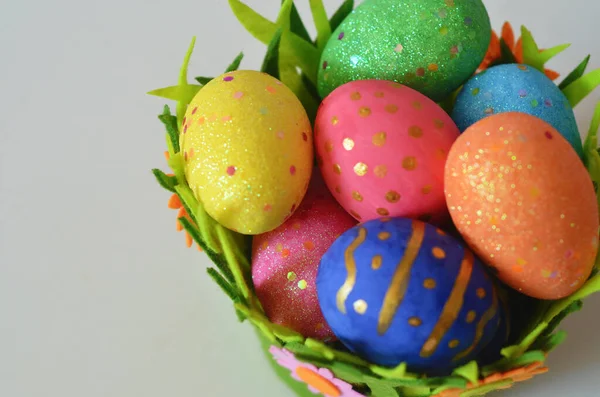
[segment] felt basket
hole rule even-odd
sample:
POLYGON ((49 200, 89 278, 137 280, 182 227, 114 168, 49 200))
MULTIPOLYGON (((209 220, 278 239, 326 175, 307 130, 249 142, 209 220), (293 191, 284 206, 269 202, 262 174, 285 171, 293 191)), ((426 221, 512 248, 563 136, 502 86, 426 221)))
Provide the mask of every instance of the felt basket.
MULTIPOLYGON (((184 231, 188 248, 195 243, 215 265, 206 271, 232 302, 232 310, 241 322, 249 323, 255 330, 269 362, 278 376, 299 396, 306 397, 317 394, 330 397, 369 396, 383 397, 414 396, 463 397, 484 395, 491 391, 508 388, 519 382, 527 380, 548 370, 544 363, 549 353, 565 340, 566 334, 558 328, 564 318, 582 308, 584 298, 600 290, 600 277, 595 269, 586 284, 573 295, 557 301, 541 301, 510 291, 507 299, 511 316, 510 337, 494 363, 473 361, 456 369, 448 376, 432 377, 409 372, 405 364, 392 368, 378 366, 352 354, 340 344, 327 344, 304 336, 292 330, 269 322, 253 290, 250 263, 251 238, 228 230, 210 217, 195 197, 187 183, 183 169, 183 156, 179 144, 180 129, 187 106, 196 94, 211 78, 197 77, 193 84, 188 81, 188 66, 195 42, 194 38, 185 57, 177 85, 154 90, 150 94, 178 102, 174 115, 166 104, 158 118, 165 127, 167 148, 165 154, 171 171, 152 170, 157 182, 171 194, 168 207, 178 211, 178 230, 184 231)), ((295 92, 313 121, 320 101, 304 70, 298 74, 296 67, 307 68, 306 61, 301 66, 295 63, 299 57, 319 60, 319 42, 325 39, 354 8, 353 0, 346 0, 332 17, 324 20, 325 11, 321 1, 310 1, 319 37, 314 41, 307 36, 306 29, 292 0, 283 1, 277 21, 271 22, 238 0, 229 0, 233 13, 251 34, 268 46, 261 70, 279 79, 295 92), (301 49, 288 38, 303 37, 304 42, 301 49)), ((559 53, 564 46, 540 51, 530 32, 522 27, 522 38, 516 42, 509 23, 503 26, 501 38, 494 32, 488 53, 481 67, 518 61, 544 71, 550 79, 558 79, 558 74, 544 67, 548 60, 559 53)), ((559 86, 574 107, 600 84, 599 70, 586 74, 588 56, 559 86)), ((597 149, 597 131, 600 124, 600 106, 597 106, 584 147, 584 162, 597 189, 600 178, 600 156, 597 149)), ((238 70, 243 57, 241 53, 225 71, 238 70)), ((452 97, 440 104, 446 109, 452 108, 452 97)), ((307 66, 315 69, 319 66, 314 63, 307 66)))

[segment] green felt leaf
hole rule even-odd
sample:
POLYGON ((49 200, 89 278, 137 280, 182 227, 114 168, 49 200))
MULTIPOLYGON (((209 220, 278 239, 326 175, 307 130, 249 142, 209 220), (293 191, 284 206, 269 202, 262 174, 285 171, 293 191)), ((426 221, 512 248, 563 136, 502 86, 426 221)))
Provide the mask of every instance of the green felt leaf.
POLYGON ((184 161, 183 156, 181 152, 177 153, 171 154, 168 161, 169 166, 175 175, 178 181, 180 186, 187 185, 185 180, 184 167, 184 161))
POLYGON ((354 384, 365 384, 365 373, 353 366, 345 363, 339 362, 334 362, 331 368, 335 375, 337 377, 347 382, 354 384))
POLYGON ((558 332, 549 336, 548 337, 544 344, 543 349, 543 350, 547 352, 551 352, 553 350, 561 344, 566 340, 567 334, 565 331, 558 331, 558 332))
MULTIPOLYGON (((584 143, 584 162, 592 180, 596 187, 600 186, 600 154, 598 151, 598 130, 600 126, 600 102, 596 107, 587 137, 584 143)), ((597 194, 597 199, 598 205, 600 208, 600 194, 597 194)))
POLYGON ((534 350, 526 352, 522 355, 515 358, 510 359, 506 358, 485 367, 481 369, 481 374, 486 377, 494 373, 499 372, 505 372, 514 369, 524 367, 530 364, 537 362, 544 362, 546 358, 544 351, 538 350, 534 350))
POLYGON ((354 7, 354 0, 345 0, 342 4, 336 11, 330 20, 331 31, 335 31, 344 20, 352 11, 354 7))
POLYGON ((572 83, 584 75, 590 60, 591 56, 589 54, 560 84, 559 87, 562 90, 569 86, 572 83))
POLYGON ((279 66, 279 52, 282 33, 282 29, 277 29, 277 30, 270 43, 267 49, 267 52, 264 59, 262 64, 261 71, 270 75, 277 79, 280 79, 279 66))
POLYGON ((162 171, 158 169, 153 169, 152 172, 154 175, 158 183, 165 189, 169 191, 174 193, 175 191, 175 187, 177 184, 177 178, 173 176, 169 176, 167 175, 162 171))
POLYGON ((207 77, 200 76, 195 78, 195 80, 201 84, 203 86, 207 84, 215 78, 211 77, 207 77))
POLYGON ((406 373, 407 367, 406 363, 402 363, 397 366, 393 368, 382 367, 373 365, 370 368, 372 372, 384 378, 393 379, 402 379, 406 377, 406 373))
POLYGON ((267 45, 274 33, 275 28, 273 23, 259 14, 250 7, 238 0, 229 0, 229 4, 234 14, 242 25, 244 26, 249 33, 257 39, 267 45))
POLYGON ((429 397, 431 394, 431 389, 427 387, 424 387, 416 386, 414 387, 408 387, 402 388, 402 394, 401 392, 402 397, 429 397))
POLYGON ((551 48, 549 49, 541 50, 538 55, 539 59, 543 64, 544 65, 548 62, 553 58, 567 49, 572 45, 570 44, 563 44, 551 48))
POLYGON ((510 379, 506 379, 492 383, 481 386, 475 389, 469 390, 461 393, 460 397, 468 397, 483 396, 489 393, 494 391, 499 390, 515 383, 510 379))
POLYGON ((317 362, 328 362, 323 356, 320 352, 314 350, 308 347, 303 343, 293 342, 289 342, 291 343, 286 343, 284 347, 288 350, 293 353, 299 358, 308 361, 312 361, 313 363, 317 362))
POLYGON ((331 27, 328 18, 325 7, 322 0, 309 0, 310 7, 313 18, 317 32, 317 46, 320 52, 323 51, 332 33, 331 27))
POLYGON ((600 275, 596 275, 588 280, 584 286, 572 295, 568 297, 558 301, 552 305, 545 317, 545 321, 549 323, 553 319, 575 301, 583 299, 587 297, 592 294, 596 293, 600 291, 600 275))
POLYGON ((523 25, 521 28, 521 34, 523 50, 523 62, 543 72, 544 72, 544 64, 540 62, 539 53, 539 48, 532 35, 530 31, 523 25))
POLYGON ((237 292, 233 286, 227 282, 223 276, 217 271, 213 268, 207 268, 207 273, 231 300, 235 302, 238 297, 237 292))
POLYGON ((177 118, 179 122, 179 127, 181 128, 183 118, 185 114, 187 106, 201 87, 195 86, 189 86, 187 81, 188 69, 189 63, 195 46, 196 38, 194 35, 187 51, 182 65, 180 71, 178 84, 182 87, 198 87, 195 93, 190 97, 184 97, 178 101, 176 111, 177 118))
POLYGON ((293 6, 293 0, 284 0, 280 9, 278 17, 276 21, 276 28, 280 28, 284 31, 290 31, 291 21, 291 13, 293 6))
POLYGON ((301 38, 308 42, 312 42, 312 40, 295 5, 293 3, 290 15, 290 30, 301 38))
POLYGON ((227 68, 225 71, 225 73, 226 73, 238 70, 244 57, 244 56, 243 52, 240 52, 236 58, 234 60, 227 68))
POLYGON ((302 103, 311 121, 314 121, 316 116, 317 110, 320 102, 308 91, 306 86, 303 81, 303 78, 298 74, 294 65, 284 58, 280 57, 279 61, 280 79, 286 86, 292 90, 302 103))
POLYGON ((505 357, 510 359, 514 359, 519 357, 525 353, 528 349, 543 332, 547 328, 548 324, 547 322, 542 322, 537 325, 533 331, 529 334, 517 345, 507 347, 501 350, 501 354, 505 357))
POLYGON ((372 396, 381 397, 399 397, 398 392, 394 388, 383 383, 377 382, 367 383, 367 385, 371 391, 372 396))
POLYGON ((279 339, 286 343, 302 342, 306 339, 301 334, 288 328, 272 323, 271 325, 272 331, 279 339))
MULTIPOLYGON (((215 229, 216 221, 208 215, 201 203, 197 203, 195 209, 193 213, 200 232, 209 249, 221 255, 222 251, 222 247, 220 243, 217 238, 215 229)), ((191 193, 191 189, 187 194, 191 193)))
POLYGON ((223 250, 223 254, 235 280, 236 285, 244 299, 248 300, 252 307, 260 307, 256 303, 256 297, 251 292, 250 287, 248 282, 251 278, 248 271, 249 267, 246 263, 247 259, 237 253, 238 249, 236 249, 232 232, 217 224, 216 229, 218 238, 221 243, 223 250))
POLYGON ((336 356, 334 351, 323 343, 323 342, 309 338, 305 340, 305 345, 311 349, 317 351, 322 354, 325 358, 331 361, 335 359, 336 356))
POLYGON ((179 153, 180 149, 179 142, 179 130, 177 124, 177 118, 171 114, 170 108, 165 104, 164 109, 162 114, 158 116, 159 120, 164 124, 166 129, 170 144, 170 148, 173 149, 168 151, 170 154, 179 153))
POLYGON ((567 87, 563 91, 568 100, 572 107, 576 107, 579 103, 595 90, 600 84, 600 69, 597 69, 581 77, 573 82, 567 87))
POLYGON ((551 334, 560 324, 565 318, 571 314, 576 312, 582 309, 583 305, 583 301, 579 300, 573 302, 550 321, 549 325, 543 334, 547 335, 551 334))
POLYGON ((479 379, 479 367, 476 361, 472 361, 454 370, 453 374, 460 376, 475 384, 479 379))
POLYGON ((288 31, 289 32, 283 32, 282 43, 280 49, 280 57, 287 59, 293 64, 298 66, 306 76, 313 84, 317 84, 318 65, 320 61, 320 52, 309 43, 288 31))
MULTIPOLYGON (((179 103, 183 103, 187 106, 202 87, 203 86, 197 85, 177 85, 154 90, 148 92, 148 94, 176 101, 179 103)), ((183 119, 183 113, 180 118, 183 119)))

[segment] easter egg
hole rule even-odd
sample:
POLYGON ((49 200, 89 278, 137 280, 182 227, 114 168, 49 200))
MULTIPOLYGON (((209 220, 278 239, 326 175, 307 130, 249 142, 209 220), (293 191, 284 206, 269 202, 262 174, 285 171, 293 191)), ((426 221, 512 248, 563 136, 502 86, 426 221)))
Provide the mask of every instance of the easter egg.
POLYGON ((254 235, 270 231, 281 225, 295 210, 302 200, 308 186, 313 166, 313 150, 311 125, 303 106, 291 90, 269 75, 252 71, 236 71, 215 78, 200 90, 189 105, 182 125, 181 148, 184 159, 185 174, 190 187, 209 215, 224 226, 243 234, 254 235))
POLYGON ((517 64, 507 64, 493 67, 477 75, 467 82, 457 97, 452 116, 460 130, 463 131, 478 121, 491 115, 507 112, 520 112, 535 116, 549 123, 567 139, 581 157, 583 152, 581 139, 573 110, 564 94, 545 74, 529 66, 517 64))
POLYGON ((322 102, 315 123, 315 139, 318 163, 329 189, 341 205, 358 220, 364 221, 384 216, 403 216, 435 222, 448 218, 443 189, 444 167, 447 155, 453 143, 459 137, 459 131, 449 116, 433 101, 413 89, 396 83, 376 80, 367 80, 347 83, 337 89, 322 102))
POLYGON ((435 227, 425 223, 404 218, 383 218, 359 224, 339 237, 322 258, 316 282, 319 301, 325 318, 335 334, 351 351, 375 364, 394 367, 405 361, 409 369, 435 373, 443 373, 474 358, 493 338, 499 324, 500 308, 494 284, 477 258, 456 240, 435 227))
POLYGON ((598 209, 593 183, 582 162, 569 144, 551 125, 536 117, 521 113, 502 113, 481 120, 466 130, 457 141, 450 152, 445 173, 447 200, 451 216, 464 239, 481 258, 492 267, 500 280, 517 291, 535 298, 552 300, 566 297, 581 287, 591 273, 598 248, 598 209))
POLYGON ((305 198, 294 215, 281 226, 274 230, 254 237, 252 256, 252 276, 256 294, 271 322, 290 328, 307 337, 328 341, 334 339, 334 335, 324 319, 319 306, 315 282, 320 259, 337 237, 355 225, 356 221, 341 208, 330 194, 318 173, 315 173, 305 198))
POLYGON ((338 87, 351 81, 374 79, 394 81, 410 86, 437 101, 442 100, 465 82, 476 70, 485 56, 491 37, 491 29, 489 17, 481 0, 428 0, 410 1, 388 0, 366 0, 353 11, 333 33, 323 52, 318 77, 318 89, 321 96, 325 97, 338 87))

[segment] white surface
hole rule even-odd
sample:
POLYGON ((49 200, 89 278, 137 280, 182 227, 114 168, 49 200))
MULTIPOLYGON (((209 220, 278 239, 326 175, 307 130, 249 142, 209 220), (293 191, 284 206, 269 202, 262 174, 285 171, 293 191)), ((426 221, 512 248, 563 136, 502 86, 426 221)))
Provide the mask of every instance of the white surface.
MULTIPOLYGON (((105 397, 290 396, 271 372, 249 324, 239 325, 229 303, 204 272, 208 260, 196 251, 185 249, 184 235, 175 233, 175 212, 166 208, 169 195, 157 186, 149 170, 155 166, 165 169, 163 129, 155 116, 165 102, 145 95, 148 90, 175 83, 179 66, 192 34, 199 37, 191 68, 191 75, 217 75, 242 48, 248 54, 243 67, 258 68, 265 48, 249 36, 235 20, 224 0, 171 1, 113 0, 87 1, 75 0, 0 0, 0 271, 0 397, 105 397)), ((565 74, 589 52, 593 55, 591 67, 600 67, 600 44, 595 33, 600 3, 587 0, 552 2, 544 0, 487 0, 496 29, 508 18, 517 26, 526 22, 543 46, 572 42, 572 48, 551 65, 565 74)), ((600 342, 596 342, 600 296, 587 301, 584 311, 570 318, 563 326, 569 333, 568 341, 548 359, 552 373, 499 395, 519 397, 594 396, 600 373, 600 342)), ((577 109, 580 125, 587 130, 593 105, 600 97, 597 92, 577 109)), ((254 0, 247 2, 274 19, 279 0, 254 0)), ((299 8, 306 14, 308 1, 298 0, 299 8)), ((339 0, 328 1, 331 10, 339 0)))

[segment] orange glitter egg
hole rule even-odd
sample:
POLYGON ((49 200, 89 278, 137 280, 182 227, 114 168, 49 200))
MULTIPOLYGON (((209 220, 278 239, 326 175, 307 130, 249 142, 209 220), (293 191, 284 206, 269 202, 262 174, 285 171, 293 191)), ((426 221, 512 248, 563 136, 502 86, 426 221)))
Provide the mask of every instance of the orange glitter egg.
POLYGON ((583 164, 571 146, 553 127, 536 117, 520 113, 502 113, 482 120, 465 131, 451 149, 445 171, 445 188, 448 207, 458 230, 481 259, 494 269, 502 282, 527 295, 541 299, 560 299, 578 290, 590 275, 598 249, 599 218, 595 192, 591 179, 583 164))

